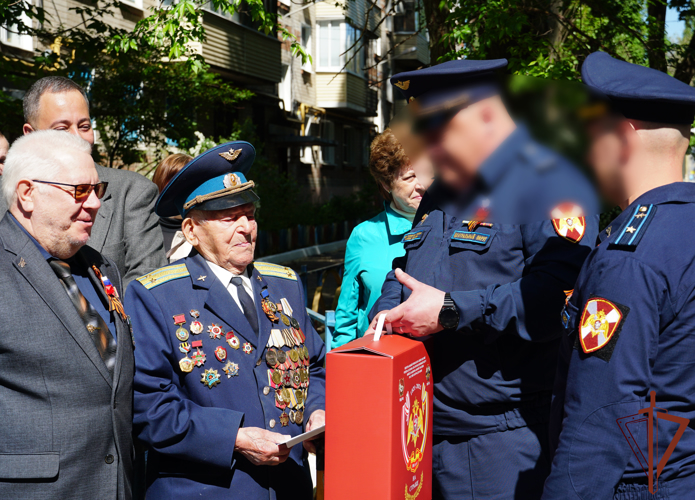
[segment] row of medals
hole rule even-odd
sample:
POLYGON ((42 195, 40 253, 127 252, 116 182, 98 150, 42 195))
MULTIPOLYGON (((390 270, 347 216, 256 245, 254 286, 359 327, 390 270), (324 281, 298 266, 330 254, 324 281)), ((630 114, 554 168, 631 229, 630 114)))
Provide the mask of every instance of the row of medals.
MULTIPOLYGON (((310 356, 307 348, 304 344, 305 337, 297 320, 284 314, 281 305, 270 302, 268 298, 264 297, 262 303, 263 310, 273 323, 281 321, 288 328, 272 329, 268 342, 265 359, 268 366, 268 386, 266 395, 270 393, 270 388, 274 389, 276 407, 282 410, 280 421, 282 426, 287 426, 289 422, 301 425, 304 417, 303 413, 309 382, 309 370, 310 356), (286 352, 282 347, 290 347, 286 352)), ((175 334, 180 343, 178 348, 185 356, 178 361, 181 372, 190 373, 195 366, 202 367, 208 359, 202 348, 202 339, 188 343, 189 331, 183 327, 186 322, 185 313, 173 315, 174 323, 178 327, 175 334), (196 350, 188 357, 193 348, 196 350)), ((238 337, 231 330, 225 334, 221 327, 213 323, 208 328, 208 333, 211 339, 221 339, 223 334, 230 348, 237 350, 241 348, 245 354, 250 355, 254 350, 253 346, 247 342, 242 345, 238 337)), ((239 375, 239 365, 227 359, 227 350, 222 346, 217 346, 214 351, 215 358, 221 363, 225 363, 223 370, 228 378, 239 375)), ((211 389, 222 381, 218 370, 210 368, 204 370, 200 382, 211 389)), ((204 331, 204 325, 198 320, 200 313, 196 310, 191 310, 190 315, 194 320, 190 323, 190 334, 199 335, 204 331)))
POLYGON ((262 293, 261 305, 264 312, 273 324, 281 324, 284 328, 272 328, 266 347, 265 361, 268 366, 268 388, 263 390, 265 395, 270 394, 271 388, 274 390, 275 406, 282 411, 279 419, 282 426, 287 426, 290 422, 301 426, 304 419, 304 409, 309 383, 309 374, 310 354, 308 348, 304 344, 306 339, 298 321, 292 317, 288 302, 284 298, 280 303, 276 303, 270 299, 268 292, 265 288, 262 293), (283 302, 286 306, 283 312, 283 302), (282 348, 287 346, 288 350, 282 348))

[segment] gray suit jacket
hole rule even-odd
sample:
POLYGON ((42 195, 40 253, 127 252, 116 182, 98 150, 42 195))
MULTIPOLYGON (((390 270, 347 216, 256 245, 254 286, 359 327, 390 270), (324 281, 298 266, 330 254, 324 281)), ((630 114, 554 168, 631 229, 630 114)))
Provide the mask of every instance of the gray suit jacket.
MULTIPOLYGON (((146 274, 167 264, 158 217, 154 214, 154 206, 159 193, 156 185, 138 173, 95 165, 100 181, 110 183, 93 226, 88 245, 115 262, 123 279, 124 291, 131 280, 146 274)), ((0 195, 0 217, 8 209, 4 197, 0 195)))
MULTIPOLYGON (((133 468, 132 416, 134 363, 132 339, 129 326, 116 317, 117 361, 112 380, 82 320, 57 277, 30 238, 5 214, 0 225, 0 402, 0 498, 15 499, 128 500, 132 498, 131 487, 133 468)), ((102 274, 109 277, 123 296, 121 280, 115 265, 87 246, 80 250, 81 255, 100 269, 102 274)), ((101 294, 104 290, 92 273, 91 277, 101 294)))

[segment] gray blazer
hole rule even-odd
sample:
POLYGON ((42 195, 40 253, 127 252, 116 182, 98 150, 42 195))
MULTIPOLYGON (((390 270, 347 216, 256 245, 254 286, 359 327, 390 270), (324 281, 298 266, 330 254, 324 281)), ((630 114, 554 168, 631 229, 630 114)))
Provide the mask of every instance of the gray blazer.
MULTIPOLYGON (((57 277, 30 238, 5 214, 0 225, 0 402, 0 499, 128 500, 132 498, 131 487, 133 468, 132 416, 134 363, 132 337, 128 325, 116 317, 117 361, 112 379, 75 308, 57 277)), ((122 283, 115 265, 85 245, 79 253, 109 277, 123 297, 122 283)), ((104 291, 92 273, 91 277, 99 291, 104 291)))
MULTIPOLYGON (((158 217, 154 214, 154 206, 159 193, 156 185, 138 173, 95 165, 100 181, 109 183, 105 197, 101 200, 102 204, 94 223, 88 245, 115 262, 123 280, 124 290, 131 281, 167 264, 158 217)), ((0 195, 0 216, 8 210, 4 197, 0 195)))

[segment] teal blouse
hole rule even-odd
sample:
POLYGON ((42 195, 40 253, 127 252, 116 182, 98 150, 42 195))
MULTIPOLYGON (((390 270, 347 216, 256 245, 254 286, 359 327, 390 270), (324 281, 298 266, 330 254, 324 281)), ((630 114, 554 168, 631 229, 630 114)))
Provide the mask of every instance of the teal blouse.
POLYGON ((412 224, 409 220, 393 211, 389 205, 385 203, 385 210, 373 218, 358 225, 353 231, 347 243, 344 274, 340 296, 336 312, 336 321, 331 348, 338 347, 362 336, 369 326, 368 314, 381 293, 381 289, 387 274, 392 268, 392 260, 405 254, 401 241, 404 234, 412 228, 412 224))

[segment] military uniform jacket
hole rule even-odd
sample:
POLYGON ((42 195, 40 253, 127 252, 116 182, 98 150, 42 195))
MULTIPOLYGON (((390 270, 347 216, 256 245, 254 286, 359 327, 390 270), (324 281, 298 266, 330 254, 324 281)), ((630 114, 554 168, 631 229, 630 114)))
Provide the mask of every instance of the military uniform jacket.
POLYGON ((257 427, 288 435, 303 433, 304 425, 314 411, 325 407, 324 345, 306 314, 301 283, 290 269, 272 264, 255 263, 251 274, 260 332, 259 340, 240 308, 200 255, 195 255, 133 281, 128 290, 125 306, 132 318, 136 350, 135 403, 134 425, 138 437, 150 447, 148 458, 148 499, 254 499, 312 498, 312 485, 308 470, 303 465, 304 451, 302 446, 294 447, 287 461, 279 466, 255 466, 233 450, 239 427, 257 427), (276 406, 277 393, 266 358, 271 329, 287 329, 282 322, 272 323, 262 309, 262 293, 265 288, 274 304, 287 300, 306 338, 305 344, 310 357, 304 366, 309 376, 302 424, 281 425, 282 410, 276 406), (184 374, 179 362, 183 357, 193 358, 198 349, 191 346, 201 340, 205 363, 184 374), (189 338, 183 341, 177 337, 181 314, 187 323, 180 325, 190 332, 189 338), (226 358, 222 362, 216 357, 217 347, 226 349, 226 358), (200 321, 203 331, 195 335, 193 321, 200 321), (185 342, 191 349, 186 355, 180 349, 185 342), (220 378, 215 384, 213 370, 220 378))
MULTIPOLYGON (((581 227, 572 240, 559 235, 549 217, 554 206, 570 199, 579 203, 585 214, 596 213, 595 199, 586 181, 566 161, 532 141, 527 132, 521 127, 507 139, 480 168, 478 185, 468 193, 454 195, 435 182, 425 195, 415 220, 420 222, 404 237, 405 257, 394 261, 394 268, 399 267, 419 281, 450 293, 460 314, 460 322, 455 331, 443 331, 435 334, 432 367, 434 379, 434 433, 440 435, 476 435, 507 430, 539 422, 547 422, 561 325, 558 319, 566 297, 563 291, 571 289, 597 233, 597 216, 578 217, 572 221, 581 227), (472 222, 486 206, 489 211, 489 224, 472 222)), ((392 270, 386 278, 381 297, 372 310, 372 318, 378 311, 391 309, 407 299, 411 291, 399 284, 392 270)))
MULTIPOLYGON (((8 212, 0 222, 0 303, 0 419, 0 498, 22 500, 92 500, 96 499, 127 500, 131 498, 133 466, 132 413, 134 361, 132 339, 127 323, 117 314, 114 319, 116 326, 117 355, 113 378, 108 371, 81 318, 63 286, 36 245, 12 219, 8 212)), ((122 292, 117 266, 86 245, 76 254, 98 268, 122 292)), ((98 278, 90 271, 90 278, 106 307, 108 299, 98 278)))
MULTIPOLYGON (((647 422, 638 420, 644 416, 637 411, 650 407, 650 392, 654 390, 659 413, 691 420, 660 476, 658 498, 684 499, 693 497, 695 489, 695 327, 695 233, 689 229, 695 219, 695 185, 679 182, 654 189, 641 196, 618 216, 599 237, 600 242, 587 259, 565 311, 566 332, 563 337, 553 404, 552 443, 556 449, 551 474, 545 485, 544 499, 574 499, 613 498, 614 492, 640 491, 642 495, 633 498, 653 498, 646 493, 648 458, 647 422)), ((654 421, 653 453, 657 456, 656 424, 658 420, 658 462, 667 449, 680 424, 660 419, 654 421)))

